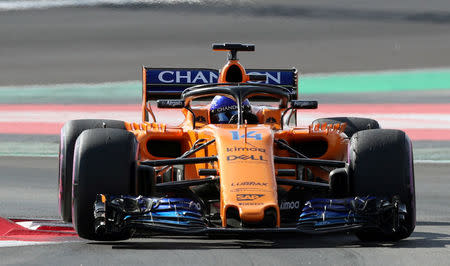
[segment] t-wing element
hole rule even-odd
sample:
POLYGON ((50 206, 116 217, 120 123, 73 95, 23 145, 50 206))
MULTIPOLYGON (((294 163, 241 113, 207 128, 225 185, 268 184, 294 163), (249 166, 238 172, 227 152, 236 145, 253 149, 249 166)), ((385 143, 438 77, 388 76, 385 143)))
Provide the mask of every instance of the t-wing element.
POLYGON ((247 44, 229 43, 225 43, 221 44, 215 43, 212 47, 214 51, 229 51, 228 61, 229 60, 238 60, 237 56, 237 52, 240 51, 255 51, 255 45, 253 44, 247 44))
POLYGON ((229 51, 228 59, 228 63, 221 69, 220 74, 218 81, 220 83, 228 83, 232 82, 237 83, 245 83, 251 80, 250 79, 246 72, 245 68, 238 62, 237 53, 239 51, 254 51, 255 47, 253 44, 241 44, 226 43, 222 44, 213 44, 213 51, 229 51))

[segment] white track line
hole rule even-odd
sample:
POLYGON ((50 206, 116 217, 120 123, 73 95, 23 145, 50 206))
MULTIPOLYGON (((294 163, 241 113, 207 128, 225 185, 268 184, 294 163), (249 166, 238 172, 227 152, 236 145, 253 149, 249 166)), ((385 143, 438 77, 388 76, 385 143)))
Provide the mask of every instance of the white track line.
MULTIPOLYGON (((64 243, 62 242, 53 242, 35 241, 9 241, 11 240, 4 241, 0 240, 0 248, 3 247, 14 247, 27 246, 38 245, 57 244, 64 243)), ((72 242, 71 240, 70 242, 72 242)))
POLYGON ((450 164, 450 160, 414 160, 414 164, 450 164))

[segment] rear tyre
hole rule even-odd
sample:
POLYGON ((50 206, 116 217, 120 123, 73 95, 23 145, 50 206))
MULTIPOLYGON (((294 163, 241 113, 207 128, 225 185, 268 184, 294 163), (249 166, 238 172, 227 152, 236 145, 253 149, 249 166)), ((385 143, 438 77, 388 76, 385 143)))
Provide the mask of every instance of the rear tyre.
POLYGON ((73 194, 72 193, 73 209, 72 211, 74 227, 80 237, 92 240, 122 240, 130 237, 130 233, 126 232, 103 234, 96 234, 94 228, 94 204, 97 194, 124 195, 131 195, 135 194, 132 185, 136 175, 136 162, 138 149, 138 145, 135 136, 130 132, 117 129, 91 129, 83 132, 77 140, 75 148, 74 163, 73 194))
POLYGON ((363 130, 372 129, 378 129, 380 128, 379 123, 375 120, 367 118, 353 117, 333 117, 329 118, 320 118, 313 121, 313 125, 320 123, 334 124, 341 123, 347 123, 347 125, 344 131, 344 132, 349 138, 353 136, 355 133, 363 130))
POLYGON ((79 135, 86 129, 101 128, 105 126, 108 128, 126 129, 123 121, 111 120, 89 119, 85 119, 81 120, 72 120, 66 123, 61 130, 59 157, 58 195, 60 215, 65 222, 72 222, 71 203, 72 188, 71 186, 72 182, 73 160, 75 143, 79 135))
POLYGON ((399 230, 393 232, 385 233, 380 230, 361 230, 355 233, 360 240, 367 241, 397 241, 401 239, 406 238, 412 233, 415 227, 416 216, 415 203, 415 190, 414 177, 413 158, 411 141, 403 131, 387 129, 362 130, 354 134, 350 141, 349 160, 350 189, 353 196, 374 196, 391 200, 395 197, 406 207, 407 214, 404 220, 400 221, 399 230))

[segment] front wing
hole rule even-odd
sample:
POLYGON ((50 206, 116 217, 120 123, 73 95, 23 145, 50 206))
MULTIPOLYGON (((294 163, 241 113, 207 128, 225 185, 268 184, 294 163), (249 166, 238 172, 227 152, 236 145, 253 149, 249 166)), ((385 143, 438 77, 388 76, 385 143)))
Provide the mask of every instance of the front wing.
POLYGON ((259 233, 297 233, 316 234, 351 231, 359 229, 369 229, 376 228, 388 233, 397 230, 401 220, 405 218, 406 211, 404 205, 396 200, 390 201, 373 197, 360 197, 337 199, 314 198, 306 202, 299 214, 296 224, 283 225, 279 228, 250 228, 236 227, 226 228, 215 225, 210 221, 214 218, 206 214, 206 206, 199 200, 187 198, 159 198, 139 196, 130 196, 122 195, 118 196, 98 194, 96 199, 94 211, 95 223, 95 230, 97 234, 105 234, 127 230, 131 230, 134 237, 150 236, 159 233, 173 235, 177 234, 190 235, 224 234, 259 233))

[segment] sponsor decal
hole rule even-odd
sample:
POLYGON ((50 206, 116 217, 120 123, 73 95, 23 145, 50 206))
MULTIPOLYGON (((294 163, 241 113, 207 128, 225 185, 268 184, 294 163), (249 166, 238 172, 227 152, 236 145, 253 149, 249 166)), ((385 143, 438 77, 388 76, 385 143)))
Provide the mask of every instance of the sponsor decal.
POLYGON ((285 201, 280 204, 280 210, 288 210, 299 209, 300 207, 300 202, 298 201, 285 201))
POLYGON ((256 131, 248 131, 246 135, 245 134, 240 135, 239 131, 230 131, 232 135, 232 139, 235 140, 245 139, 245 138, 249 139, 262 140, 262 136, 260 133, 256 133, 256 131))
POLYGON ((242 202, 238 203, 238 205, 243 206, 252 206, 263 205, 263 203, 259 202, 242 202))
POLYGON ((277 122, 276 119, 272 117, 268 117, 265 122, 266 123, 276 123, 277 122))
POLYGON ((233 105, 229 106, 225 106, 217 108, 211 111, 211 113, 220 113, 233 110, 237 110, 238 109, 237 105, 233 105))
POLYGON ((184 106, 184 101, 182 100, 159 100, 158 106, 159 105, 163 105, 161 106, 168 108, 166 107, 177 108, 183 108, 184 106))
POLYGON ((201 122, 202 123, 206 122, 206 118, 203 116, 197 116, 195 120, 197 122, 201 122))
POLYGON ((248 83, 260 83, 277 84, 281 84, 281 72, 271 72, 273 73, 265 72, 258 72, 255 71, 247 73, 249 75, 265 75, 267 79, 266 78, 266 82, 262 81, 251 81, 248 83))
POLYGON ((253 147, 234 147, 230 148, 226 148, 226 151, 229 152, 241 152, 245 151, 256 152, 260 152, 264 153, 267 151, 263 148, 253 147))
POLYGON ((189 203, 189 208, 195 209, 199 211, 201 211, 201 207, 200 203, 192 201, 189 203))
POLYGON ((263 155, 230 155, 228 156, 227 157, 227 161, 247 161, 264 162, 268 160, 264 159, 263 155))
POLYGON ((157 80, 162 83, 166 83, 170 84, 175 83, 185 83, 189 84, 192 83, 196 84, 215 83, 217 82, 218 77, 217 73, 210 71, 199 71, 179 70, 175 71, 167 70, 159 72, 157 76, 157 80))
POLYGON ((231 189, 230 192, 239 193, 253 193, 272 192, 271 190, 260 188, 262 187, 238 187, 240 188, 231 189))
POLYGON ((252 182, 241 182, 231 183, 231 186, 266 186, 269 184, 266 182, 256 182, 250 181, 252 182))
POLYGON ((252 201, 256 199, 260 198, 264 196, 264 194, 237 194, 236 196, 236 200, 239 201, 252 201))
MULTIPOLYGON (((219 71, 212 69, 191 69, 187 68, 173 69, 165 69, 147 68, 147 79, 149 83, 158 84, 196 84, 217 83, 218 81, 219 71)), ((262 83, 278 85, 292 85, 295 78, 295 74, 292 70, 268 71, 249 70, 247 74, 254 75, 266 75, 266 81, 253 81, 249 83, 262 83)))
MULTIPOLYGON (((236 105, 231 105, 229 106, 225 106, 221 107, 211 110, 211 113, 215 114, 216 113, 220 113, 229 111, 233 111, 238 110, 238 106, 236 105)), ((242 109, 245 111, 250 111, 251 109, 252 108, 248 105, 246 105, 242 104, 242 109)))

